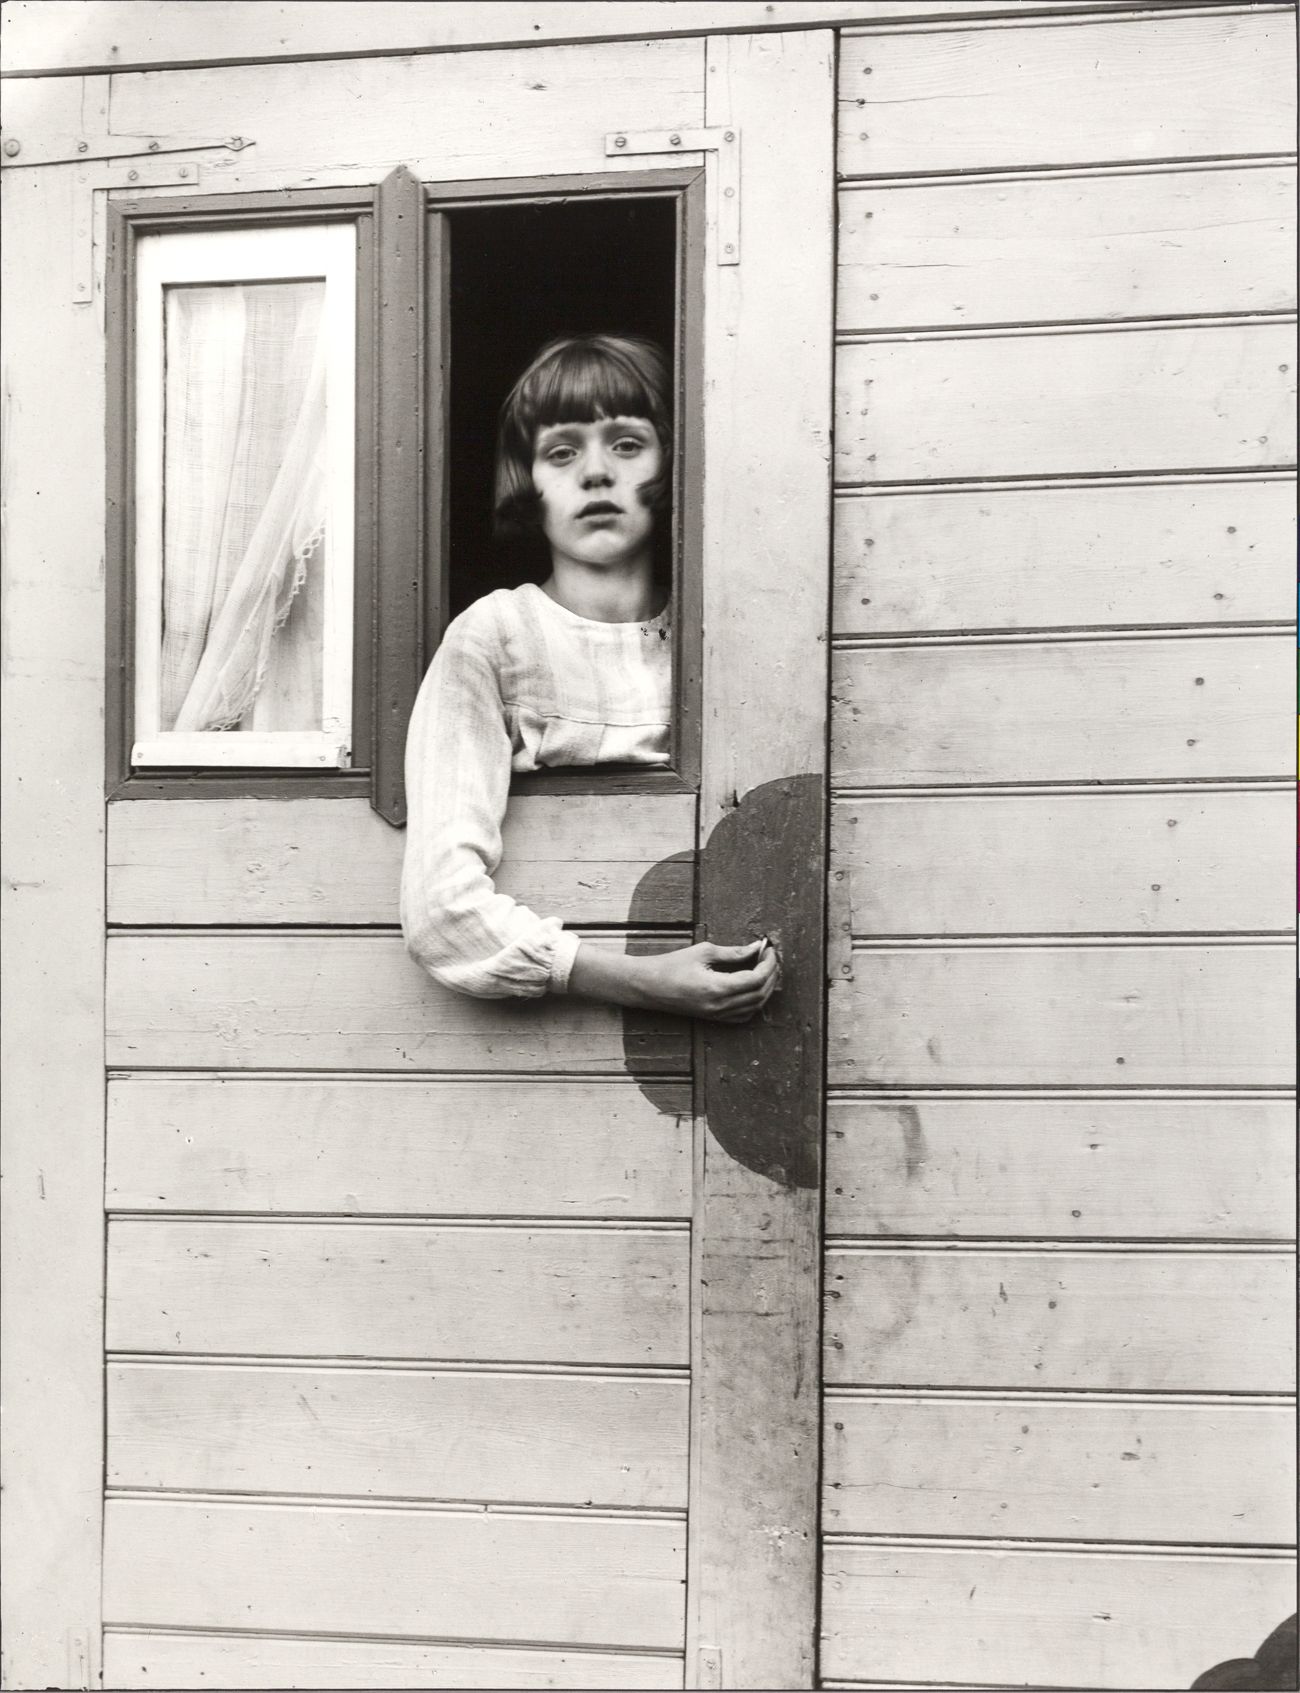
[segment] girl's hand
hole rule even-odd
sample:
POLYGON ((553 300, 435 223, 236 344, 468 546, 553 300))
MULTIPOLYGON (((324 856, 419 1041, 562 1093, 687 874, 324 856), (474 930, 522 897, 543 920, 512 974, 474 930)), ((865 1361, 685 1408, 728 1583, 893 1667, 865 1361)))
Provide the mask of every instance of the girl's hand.
POLYGON ((611 954, 595 947, 579 946, 570 978, 570 993, 640 1008, 739 1024, 751 1018, 780 986, 779 959, 775 948, 767 938, 740 946, 721 946, 706 942, 662 954, 636 957, 611 954))

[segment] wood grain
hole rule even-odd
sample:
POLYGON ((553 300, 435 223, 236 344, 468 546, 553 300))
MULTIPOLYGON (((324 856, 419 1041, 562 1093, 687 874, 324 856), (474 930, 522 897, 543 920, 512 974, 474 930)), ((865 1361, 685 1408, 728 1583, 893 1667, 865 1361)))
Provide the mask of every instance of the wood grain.
POLYGON ((901 1248, 828 1251, 827 1378, 836 1383, 871 1385, 1259 1392, 1287 1392, 1292 1383, 1293 1279, 1289 1255, 1279 1250, 1250 1252, 1093 1250, 1013 1251, 901 1248))
POLYGON ((1243 11, 1199 17, 1145 17, 1016 30, 998 28, 844 37, 840 66, 839 170, 845 175, 977 170, 1001 167, 1288 152, 1293 148, 1294 23, 1285 13, 1243 11))
POLYGON ((1217 778, 1290 775, 1296 754, 1286 692, 1294 660, 1292 638, 1275 635, 876 647, 843 650, 835 654, 832 687, 832 762, 835 783, 841 787, 1217 778))
MULTIPOLYGON (((307 59, 321 55, 434 53, 507 44, 737 30, 802 28, 836 24, 911 21, 916 15, 915 0, 716 0, 643 0, 635 15, 605 0, 569 0, 562 10, 508 0, 461 0, 451 12, 443 0, 407 0, 393 13, 363 0, 331 0, 328 12, 318 12, 316 0, 281 0, 273 23, 263 11, 263 0, 223 0, 220 13, 187 0, 193 14, 181 28, 168 0, 29 0, 8 26, 13 36, 5 51, 9 75, 91 68, 116 71, 133 66, 247 59, 307 59), (51 4, 68 17, 57 30, 50 27, 51 4)), ((925 16, 947 19, 997 10, 987 0, 926 0, 925 16)), ((1034 0, 1032 11, 1047 14, 1076 0, 1034 0)), ((1134 0, 1089 0, 1095 11, 1131 5, 1134 0)), ((1002 0, 1002 8, 1024 6, 1024 0, 1002 0)))
POLYGON ((1290 1239, 1295 1229, 1293 1109, 1285 1099, 975 1098, 919 1095, 909 1099, 832 1098, 828 1106, 827 1229, 833 1235, 882 1235, 1241 1240, 1290 1239))
POLYGON ((1018 336, 997 331, 965 340, 944 337, 842 345, 836 358, 836 478, 841 484, 1289 465, 1295 462, 1295 331, 1290 324, 1261 319, 1243 324, 1180 324, 1115 331, 1060 331, 1018 336))
POLYGON ((135 1077, 109 1083, 107 1203, 113 1210, 258 1212, 294 1211, 465 1216, 686 1217, 690 1216, 691 1108, 689 1084, 660 1084, 655 1105, 634 1084, 614 1082, 466 1081, 135 1077))
POLYGON ((840 193, 837 323, 841 330, 1126 318, 1295 309, 1295 170, 1272 167, 1202 170, 1013 181, 969 179, 961 183, 846 189, 840 193))
POLYGON ((834 1545, 827 1548, 824 1589, 824 1667, 828 1677, 858 1676, 897 1680, 941 1678, 958 1686, 1019 1684, 1126 1690, 1186 1687, 1211 1666, 1251 1651, 1295 1608, 1293 1563, 1282 1557, 1148 1553, 834 1545))
POLYGON ((397 1358, 676 1365, 686 1362, 688 1240, 681 1230, 355 1224, 320 1222, 273 1223, 176 1221, 116 1221, 109 1230, 106 1344, 110 1350, 397 1358))
MULTIPOLYGON (((689 1026, 681 1019, 635 1014, 566 997, 527 1001, 474 1000, 440 987, 408 956, 398 935, 145 933, 111 936, 108 947, 108 1062, 115 1067, 298 1067, 334 1069, 540 1071, 684 1073, 689 1066, 689 1026)), ((622 944, 591 939, 586 945, 622 944)))
POLYGON ((839 634, 1286 621, 1293 613, 1280 565, 1294 547, 1294 498, 1290 477, 1191 483, 1113 483, 841 497, 836 503, 834 628, 839 634))
POLYGON ((112 1363, 108 1373, 108 1481, 111 1486, 189 1491, 254 1492, 656 1508, 686 1506, 687 1385, 686 1381, 545 1374, 278 1366, 112 1363))
POLYGON ((1295 919, 1290 907, 1292 799, 1287 791, 1216 791, 1204 789, 1153 794, 1120 789, 1089 792, 905 797, 836 802, 832 808, 832 877, 853 935, 1094 934, 1289 930, 1295 919))
POLYGON ((256 141, 255 149, 205 158, 204 191, 294 185, 306 178, 318 183, 360 173, 375 182, 401 163, 423 182, 607 171, 603 137, 610 132, 699 125, 704 117, 701 48, 687 39, 656 42, 617 41, 601 46, 541 46, 479 54, 328 59, 210 69, 177 69, 164 75, 116 73, 113 82, 113 127, 118 132, 204 137, 238 134, 256 141))
POLYGON ((110 1623, 229 1627, 345 1634, 349 1632, 602 1646, 680 1648, 682 1635, 683 1524, 670 1520, 545 1516, 112 1499, 106 1509, 105 1616, 110 1623))
POLYGON ((715 38, 707 52, 707 122, 738 131, 742 144, 741 264, 706 266, 704 381, 703 734, 702 738, 700 932, 721 943, 774 933, 790 956, 789 993, 758 1032, 714 1027, 697 1044, 697 1102, 705 1115, 695 1181, 688 1685, 797 1689, 815 1686, 818 1468, 821 1040, 824 970, 823 920, 826 629, 830 568, 830 374, 833 356, 834 35, 827 30, 796 34, 715 38))
POLYGON ((394 1640, 356 1640, 228 1633, 142 1631, 114 1628, 105 1631, 105 1682, 117 1689, 174 1689, 214 1686, 262 1693, 269 1687, 292 1686, 303 1689, 501 1689, 669 1689, 682 1687, 681 1656, 475 1645, 467 1646, 394 1640))
MULTIPOLYGON (((3 1371, 6 1544, 22 1553, 6 1559, 3 1680, 9 1686, 81 1688, 98 1685, 102 1391, 100 1294, 102 1266, 103 1006, 104 414, 104 346, 92 309, 73 306, 73 220, 78 191, 73 170, 26 173, 16 182, 4 171, 5 376, 3 385, 4 603, 3 716, 5 723, 3 993, 3 1371)), ((67 91, 31 91, 56 122, 67 91)), ((5 101, 6 135, 21 118, 22 102, 5 101)))
POLYGON ((874 948, 852 954, 852 975, 831 983, 828 1066, 831 1083, 1061 1086, 1176 1085, 1190 1086, 1290 1085, 1293 1079, 1292 1024, 1295 986, 1290 949, 1284 944, 1000 947, 992 943, 972 947, 874 948))
MULTIPOLYGON (((363 800, 302 799, 291 802, 252 799, 135 801, 108 807, 108 921, 119 924, 243 924, 248 923, 395 924, 404 836, 386 825, 363 800)), ((641 879, 663 859, 692 850, 695 802, 692 795, 575 795, 517 796, 510 802, 503 830, 504 859, 494 880, 502 892, 569 923, 626 923, 641 879)), ((694 867, 689 860, 654 877, 648 900, 637 900, 638 923, 690 923, 694 867)))
POLYGON ((832 1394, 826 1402, 824 1524, 828 1533, 970 1536, 1282 1545, 1294 1541, 1294 1447, 1288 1406, 1249 1403, 1095 1402, 1036 1398, 1005 1402, 975 1398, 832 1394))

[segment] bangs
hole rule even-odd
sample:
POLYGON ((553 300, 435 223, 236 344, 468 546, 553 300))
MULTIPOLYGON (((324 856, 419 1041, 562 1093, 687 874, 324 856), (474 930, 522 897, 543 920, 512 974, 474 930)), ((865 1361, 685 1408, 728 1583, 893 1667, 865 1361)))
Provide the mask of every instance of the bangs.
POLYGON ((554 356, 536 369, 520 396, 522 421, 530 434, 549 425, 592 422, 600 418, 643 417, 660 425, 663 408, 634 364, 611 349, 588 346, 570 350, 566 356, 554 356))

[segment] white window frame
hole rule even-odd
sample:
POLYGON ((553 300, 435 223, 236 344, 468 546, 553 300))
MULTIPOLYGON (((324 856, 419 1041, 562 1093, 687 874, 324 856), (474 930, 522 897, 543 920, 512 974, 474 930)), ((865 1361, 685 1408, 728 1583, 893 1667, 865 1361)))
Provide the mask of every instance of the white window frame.
POLYGON ((134 532, 135 660, 133 767, 347 768, 350 762, 352 717, 357 246, 354 224, 341 222, 143 235, 137 243, 135 301, 135 513, 134 532), (165 420, 165 288, 175 284, 323 280, 322 332, 326 339, 326 452, 328 499, 326 530, 322 671, 322 729, 310 731, 164 732, 160 726, 163 548, 163 435, 165 420))

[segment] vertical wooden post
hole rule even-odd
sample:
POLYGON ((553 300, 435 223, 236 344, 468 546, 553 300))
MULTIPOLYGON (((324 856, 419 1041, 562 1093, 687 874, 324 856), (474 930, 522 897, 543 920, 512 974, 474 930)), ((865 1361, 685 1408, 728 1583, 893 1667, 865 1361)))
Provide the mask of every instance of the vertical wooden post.
POLYGON ((5 371, 4 901, 3 1030, 3 1240, 4 1630, 4 1687, 75 1689, 98 1685, 103 1444, 102 1420, 104 801, 104 343, 94 304, 74 305, 71 243, 75 167, 52 166, 4 172, 6 340, 5 371))
POLYGON ((820 1392, 820 1178, 823 1087, 825 808, 834 218, 834 45, 831 31, 713 38, 708 47, 706 123, 735 127, 741 135, 741 264, 706 264, 703 728, 700 909, 702 935, 726 943, 769 932, 783 953, 784 987, 760 1022, 748 1027, 700 1026, 696 1060, 700 1121, 694 1225, 693 1402, 687 1685, 733 1688, 811 1688, 815 1675, 820 1392))

